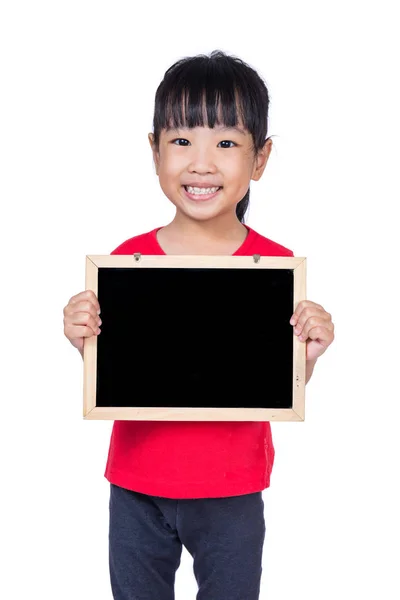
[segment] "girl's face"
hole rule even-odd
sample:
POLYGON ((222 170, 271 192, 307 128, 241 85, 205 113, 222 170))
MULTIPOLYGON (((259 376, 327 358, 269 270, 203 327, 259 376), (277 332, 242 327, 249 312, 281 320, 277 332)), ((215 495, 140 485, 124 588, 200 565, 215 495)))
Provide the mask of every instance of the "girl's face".
POLYGON ((149 139, 157 172, 162 190, 179 212, 194 220, 207 220, 223 215, 231 214, 236 217, 236 204, 246 195, 251 179, 258 180, 264 171, 273 143, 269 139, 256 159, 252 148, 253 142, 251 134, 241 126, 237 128, 225 128, 217 125, 213 129, 208 127, 184 128, 173 130, 161 130, 159 149, 158 153, 153 144, 154 136, 150 132, 149 139), (197 190, 188 191, 186 186, 206 188, 217 187, 221 188, 217 193, 204 195, 194 194, 197 190))

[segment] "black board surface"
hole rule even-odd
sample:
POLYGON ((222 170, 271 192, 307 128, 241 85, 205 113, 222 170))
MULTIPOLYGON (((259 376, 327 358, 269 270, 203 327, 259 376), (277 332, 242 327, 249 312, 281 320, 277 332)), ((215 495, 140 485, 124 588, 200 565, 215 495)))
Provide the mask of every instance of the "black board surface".
POLYGON ((120 268, 98 267, 98 295, 102 321, 101 332, 97 338, 96 407, 177 407, 292 408, 293 379, 293 329, 289 322, 293 312, 294 274, 292 269, 254 268, 120 268))

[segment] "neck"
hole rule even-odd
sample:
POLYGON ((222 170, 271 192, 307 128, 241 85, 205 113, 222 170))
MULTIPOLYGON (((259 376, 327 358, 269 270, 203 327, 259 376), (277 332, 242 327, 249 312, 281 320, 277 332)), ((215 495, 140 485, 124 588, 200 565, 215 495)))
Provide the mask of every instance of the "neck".
POLYGON ((178 211, 174 218, 165 228, 171 233, 183 235, 187 238, 198 239, 205 239, 210 241, 229 240, 240 239, 247 235, 247 229, 237 218, 236 214, 222 215, 214 219, 202 221, 191 219, 178 211))

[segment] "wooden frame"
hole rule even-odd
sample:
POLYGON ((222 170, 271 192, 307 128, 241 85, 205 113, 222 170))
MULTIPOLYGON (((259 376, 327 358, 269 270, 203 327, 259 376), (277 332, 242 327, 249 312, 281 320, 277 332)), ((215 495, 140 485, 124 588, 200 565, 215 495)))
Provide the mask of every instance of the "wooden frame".
MULTIPOLYGON (((96 406, 97 356, 97 336, 85 338, 84 349, 84 389, 83 418, 88 419, 135 420, 216 421, 304 421, 305 387, 305 343, 299 341, 297 336, 293 332, 293 363, 292 408, 239 408, 151 407, 134 407, 130 406, 118 407, 96 406)), ((86 289, 91 289, 98 297, 98 276, 99 268, 136 269, 160 268, 221 269, 288 269, 293 271, 293 312, 300 301, 306 299, 306 257, 272 257, 255 255, 251 256, 194 256, 166 255, 154 256, 136 254, 132 255, 86 255, 86 289)))

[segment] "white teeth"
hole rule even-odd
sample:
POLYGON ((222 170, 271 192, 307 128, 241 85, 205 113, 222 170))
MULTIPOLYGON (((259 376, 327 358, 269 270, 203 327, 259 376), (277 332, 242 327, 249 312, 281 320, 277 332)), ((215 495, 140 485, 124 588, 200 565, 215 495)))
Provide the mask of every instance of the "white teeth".
POLYGON ((186 186, 187 189, 189 193, 194 194, 208 194, 217 192, 219 189, 219 187, 205 188, 186 186))

